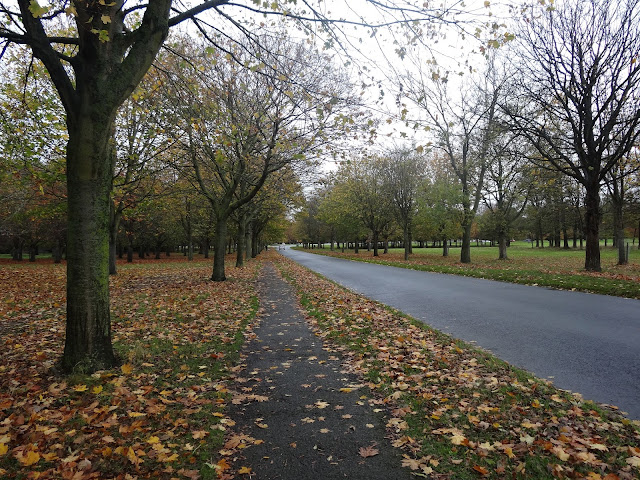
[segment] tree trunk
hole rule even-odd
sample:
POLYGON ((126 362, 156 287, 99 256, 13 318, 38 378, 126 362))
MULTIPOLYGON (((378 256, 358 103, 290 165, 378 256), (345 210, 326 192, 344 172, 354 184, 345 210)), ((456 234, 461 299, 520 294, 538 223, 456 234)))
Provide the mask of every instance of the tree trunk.
POLYGON ((252 237, 252 230, 251 225, 252 224, 248 223, 246 228, 245 235, 245 260, 249 260, 252 256, 253 252, 252 237))
POLYGON ((67 149, 67 180, 68 202, 67 255, 67 313, 65 346, 61 367, 66 371, 80 370, 91 371, 112 368, 116 363, 111 341, 109 282, 109 245, 110 195, 113 167, 109 158, 107 148, 111 130, 110 124, 114 119, 101 115, 88 105, 89 113, 73 122, 68 119, 69 139, 67 149), (101 122, 95 118, 104 118, 101 122))
POLYGON ((461 263, 470 263, 471 261, 470 249, 471 243, 471 231, 472 225, 469 221, 468 224, 464 225, 463 232, 462 240, 461 257, 461 263))
POLYGON ((508 259, 507 248, 507 236, 505 232, 501 231, 498 234, 499 259, 500 260, 506 260, 508 259))
POLYGON ((375 257, 379 256, 378 247, 379 233, 376 231, 374 231, 373 234, 373 256, 375 257))
POLYGON ((586 243, 585 270, 598 272, 601 271, 600 251, 599 240, 600 208, 600 204, 599 185, 596 180, 586 186, 585 213, 585 227, 586 243))
POLYGON ((117 253, 117 238, 122 212, 118 212, 112 199, 110 199, 110 210, 109 233, 109 275, 117 275, 116 257, 117 253))
POLYGON ((52 252, 54 263, 58 264, 61 263, 62 257, 62 247, 61 242, 59 238, 57 238, 52 252))
POLYGON ((403 231, 404 253, 404 260, 407 261, 411 252, 411 246, 410 229, 408 223, 406 226, 405 224, 403 231))
POLYGON ((444 238, 442 242, 443 250, 442 256, 444 257, 448 257, 449 255, 449 244, 446 238, 444 238))
POLYGON ((618 265, 624 265, 628 263, 624 241, 624 227, 623 210, 624 200, 621 198, 614 198, 613 202, 614 218, 614 229, 618 253, 618 265))
POLYGON ((214 238, 214 255, 213 270, 211 280, 214 281, 226 281, 225 270, 225 254, 227 243, 227 226, 226 218, 223 219, 218 219, 216 226, 214 238))
POLYGON ((237 222, 238 226, 237 239, 236 263, 236 267, 241 267, 244 265, 245 251, 246 244, 245 246, 246 237, 245 239, 246 228, 246 224, 244 218, 242 218, 237 222))

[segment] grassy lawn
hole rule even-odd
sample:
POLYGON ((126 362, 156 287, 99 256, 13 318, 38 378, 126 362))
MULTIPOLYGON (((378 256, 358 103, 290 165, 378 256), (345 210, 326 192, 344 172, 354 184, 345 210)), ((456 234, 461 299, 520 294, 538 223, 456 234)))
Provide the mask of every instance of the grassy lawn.
POLYGON ((508 260, 498 260, 498 247, 472 247, 471 254, 472 264, 460 264, 460 247, 451 247, 447 258, 442 256, 442 248, 415 248, 409 260, 405 262, 403 249, 390 249, 388 254, 383 254, 381 249, 378 257, 373 257, 373 251, 360 250, 357 255, 351 250, 344 253, 336 249, 332 252, 329 248, 307 250, 314 253, 432 272, 461 275, 502 281, 570 290, 574 290, 640 299, 640 252, 636 247, 630 250, 629 265, 617 266, 617 251, 610 247, 601 249, 602 272, 592 273, 584 271, 584 251, 552 248, 532 248, 530 244, 523 242, 515 242, 508 248, 508 260))

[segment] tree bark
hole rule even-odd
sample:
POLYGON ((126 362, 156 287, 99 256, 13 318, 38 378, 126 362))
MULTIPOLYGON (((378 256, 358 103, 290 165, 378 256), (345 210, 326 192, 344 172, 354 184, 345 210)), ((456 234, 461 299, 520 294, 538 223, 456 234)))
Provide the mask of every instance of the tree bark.
POLYGON ((214 281, 226 281, 225 270, 225 254, 227 243, 227 225, 226 218, 223 219, 218 219, 216 225, 214 237, 214 255, 213 270, 211 280, 214 281))
POLYGON ((471 231, 472 225, 470 221, 468 224, 464 225, 463 230, 462 242, 461 253, 461 263, 470 263, 471 261, 470 249, 471 243, 471 231))
POLYGON ((69 136, 67 155, 68 224, 67 233, 67 313, 66 336, 62 367, 66 371, 80 370, 92 371, 114 367, 116 361, 111 342, 109 282, 109 245, 110 195, 112 176, 112 167, 107 150, 112 118, 95 119, 100 117, 99 112, 91 112, 92 108, 87 106, 92 115, 87 114, 74 122, 69 122, 69 136))
POLYGON ((410 228, 408 224, 405 224, 404 227, 403 231, 404 253, 404 259, 406 262, 409 258, 409 254, 411 253, 411 235, 410 228))
POLYGON ((109 234, 109 275, 117 275, 116 257, 117 253, 117 238, 121 216, 121 213, 116 210, 113 200, 110 200, 110 211, 109 234))
POLYGON ((585 211, 585 229, 586 243, 585 266, 585 270, 598 272, 601 271, 600 251, 599 240, 600 208, 600 204, 599 185, 597 181, 589 183, 586 188, 585 211))
POLYGON ((238 226, 237 239, 236 263, 236 267, 242 267, 244 264, 246 241, 245 235, 246 231, 246 224, 244 218, 239 218, 241 219, 237 222, 238 226))
POLYGON ((253 255, 253 251, 252 232, 251 223, 248 223, 245 232, 245 260, 249 260, 253 255))
POLYGON ((62 257, 62 249, 61 242, 59 238, 57 238, 52 252, 54 263, 58 264, 61 263, 62 257))
POLYGON ((498 238, 499 256, 499 260, 506 260, 508 259, 507 248, 507 236, 504 232, 500 231, 502 232, 498 232, 498 238))
POLYGON ((375 257, 379 256, 378 247, 379 233, 376 231, 374 231, 373 234, 373 256, 375 257))

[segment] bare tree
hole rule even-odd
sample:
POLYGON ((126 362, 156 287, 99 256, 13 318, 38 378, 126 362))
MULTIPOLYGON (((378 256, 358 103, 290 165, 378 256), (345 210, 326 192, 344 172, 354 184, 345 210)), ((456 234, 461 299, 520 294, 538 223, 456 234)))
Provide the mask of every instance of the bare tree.
POLYGON ((385 154, 383 158, 383 168, 386 173, 389 192, 393 200, 398 222, 403 231, 404 259, 408 260, 412 245, 412 225, 417 209, 417 196, 419 187, 424 177, 425 169, 425 162, 422 153, 418 153, 415 148, 395 148, 385 154))
POLYGON ((418 70, 418 74, 409 74, 402 80, 402 89, 404 96, 423 111, 424 117, 416 122, 435 132, 436 140, 435 146, 446 155, 462 191, 461 201, 463 206, 461 263, 470 263, 471 228, 480 203, 488 161, 488 153, 495 134, 497 105, 501 86, 494 73, 493 65, 489 64, 482 86, 471 85, 463 89, 457 99, 450 94, 447 78, 443 78, 436 72, 418 70))
POLYGON ((498 241, 499 251, 499 259, 504 260, 508 259, 507 250, 507 244, 512 224, 520 218, 527 205, 532 184, 532 179, 530 173, 530 165, 527 161, 526 152, 529 146, 523 143, 522 139, 504 130, 501 130, 489 153, 491 160, 488 164, 487 173, 483 196, 483 200, 492 215, 492 221, 498 241))
POLYGON ((607 175, 636 144, 640 133, 640 64, 637 60, 640 53, 640 0, 568 0, 556 3, 554 7, 531 6, 519 26, 514 57, 514 69, 520 72, 511 92, 512 98, 506 109, 515 125, 540 154, 533 160, 543 167, 552 168, 576 179, 585 189, 586 271, 600 271, 599 228, 601 215, 600 188, 607 175))

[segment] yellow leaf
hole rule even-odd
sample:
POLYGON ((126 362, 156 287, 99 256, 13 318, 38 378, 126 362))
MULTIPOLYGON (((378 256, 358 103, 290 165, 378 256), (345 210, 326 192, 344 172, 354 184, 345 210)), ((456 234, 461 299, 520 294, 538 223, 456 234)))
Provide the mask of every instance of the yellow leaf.
POLYGON ((162 461, 165 462, 170 462, 174 461, 178 459, 178 454, 176 453, 173 454, 167 457, 162 458, 162 461))
POLYGON ((450 439, 452 444, 456 445, 460 445, 464 442, 466 438, 462 435, 453 435, 450 439))
POLYGON ((128 412, 128 415, 133 418, 141 417, 146 415, 145 413, 137 412, 128 412))
POLYGON ((133 448, 128 448, 127 454, 127 458, 129 459, 132 464, 137 465, 140 463, 140 459, 137 457, 133 448))
POLYGON ((133 366, 130 364, 125 364, 121 366, 121 370, 123 374, 127 375, 131 374, 133 370, 133 366))
POLYGON ((102 15, 101 18, 101 20, 103 24, 107 24, 111 23, 111 19, 110 16, 106 15, 102 15))
POLYGON ((76 385, 74 388, 75 391, 79 392, 83 392, 87 390, 88 388, 86 385, 82 384, 80 385, 76 385))
POLYGON ((559 459, 563 461, 567 461, 570 457, 570 455, 565 452, 561 447, 557 446, 551 450, 559 459))
POLYGON ((94 394, 100 394, 103 390, 103 386, 100 385, 98 386, 93 387, 92 392, 94 394))
POLYGON ((22 465, 26 466, 30 466, 36 463, 40 460, 40 455, 36 452, 32 451, 29 451, 25 454, 27 455, 23 454, 17 458, 22 465))
POLYGON ((251 468, 244 466, 238 470, 238 474, 251 474, 251 468))
POLYGON ((2 443, 0 443, 0 455, 2 455, 6 454, 8 450, 8 446, 6 444, 2 443))
POLYGON ((146 443, 153 444, 151 445, 159 443, 159 437, 155 436, 150 436, 146 443))

